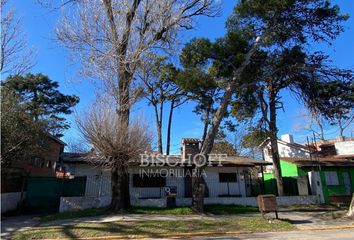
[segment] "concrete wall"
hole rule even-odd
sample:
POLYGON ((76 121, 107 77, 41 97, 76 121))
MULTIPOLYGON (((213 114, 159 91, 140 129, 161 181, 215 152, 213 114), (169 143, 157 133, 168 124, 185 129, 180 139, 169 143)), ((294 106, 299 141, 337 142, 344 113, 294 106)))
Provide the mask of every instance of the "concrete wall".
MULTIPOLYGON (((21 192, 12 192, 10 193, 1 193, 1 213, 6 213, 4 212, 12 211, 16 210, 21 198, 21 192)), ((25 198, 25 195, 24 196, 25 198)))
POLYGON ((256 197, 252 197, 236 198, 231 198, 224 197, 220 198, 205 198, 204 201, 205 204, 214 204, 231 205, 235 205, 252 206, 258 206, 257 203, 256 197))
MULTIPOLYGON (((96 208, 108 206, 110 203, 110 197, 101 197, 97 198, 93 197, 62 197, 60 203, 60 207, 59 211, 61 212, 77 210, 81 210, 91 208, 96 208)), ((318 204, 321 202, 319 197, 314 195, 309 196, 289 196, 277 197, 277 202, 279 206, 301 205, 314 204, 318 204)), ((243 198, 205 198, 204 201, 205 204, 212 204, 235 205, 251 206, 258 207, 256 197, 247 197, 243 198)), ((132 198, 131 202, 133 206, 156 207, 166 207, 166 198, 140 199, 132 198)), ((190 206, 192 202, 190 198, 176 198, 176 206, 190 206)))
POLYGON ((277 204, 280 206, 303 205, 314 204, 320 204, 321 202, 320 197, 316 195, 309 195, 307 196, 287 196, 277 197, 277 204))
POLYGON ((131 199, 131 202, 132 206, 150 207, 166 207, 166 199, 164 198, 159 198, 155 199, 131 199))
POLYGON ((73 211, 78 210, 82 210, 92 208, 96 208, 105 207, 109 205, 111 201, 111 197, 107 196, 102 196, 104 197, 61 197, 60 199, 60 203, 59 212, 73 211))
MULTIPOLYGON (((319 197, 314 195, 309 195, 311 196, 287 196, 277 197, 277 202, 279 206, 301 205, 313 204, 317 204, 321 203, 319 197)), ((257 207, 258 206, 256 197, 245 197, 241 198, 205 198, 204 201, 205 204, 212 204, 233 205, 253 206, 257 207)), ((190 198, 190 204, 188 205, 191 205, 191 200, 190 198)), ((177 204, 178 206, 178 202, 177 200, 177 204)))

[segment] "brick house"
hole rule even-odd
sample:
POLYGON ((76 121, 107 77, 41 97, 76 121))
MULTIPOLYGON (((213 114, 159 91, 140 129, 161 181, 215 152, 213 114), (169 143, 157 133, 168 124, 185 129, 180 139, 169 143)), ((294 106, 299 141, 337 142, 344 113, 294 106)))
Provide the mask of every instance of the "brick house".
POLYGON ((1 192, 17 192, 21 191, 23 179, 24 176, 52 177, 56 176, 55 175, 56 163, 59 161, 60 157, 64 150, 65 143, 59 139, 47 133, 47 137, 44 141, 45 146, 41 149, 39 153, 28 158, 19 159, 16 161, 12 161, 10 167, 7 168, 6 171, 2 171, 2 187, 1 192))

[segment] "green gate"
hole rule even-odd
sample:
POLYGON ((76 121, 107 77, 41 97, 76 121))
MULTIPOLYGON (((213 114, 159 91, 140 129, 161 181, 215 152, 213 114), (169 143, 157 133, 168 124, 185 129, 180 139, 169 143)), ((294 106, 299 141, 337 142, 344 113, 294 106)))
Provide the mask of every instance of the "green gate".
MULTIPOLYGON (((287 196, 296 196, 298 195, 298 191, 297 180, 295 177, 282 177, 283 181, 284 195, 287 196)), ((265 190, 266 194, 271 194, 278 195, 276 180, 273 178, 265 180, 265 190)))
POLYGON ((60 197, 84 196, 85 192, 86 182, 86 177, 76 177, 73 179, 61 179, 53 177, 28 177, 27 182, 26 200, 25 203, 26 208, 32 210, 36 209, 47 210, 51 210, 55 211, 59 209, 60 201, 60 197))

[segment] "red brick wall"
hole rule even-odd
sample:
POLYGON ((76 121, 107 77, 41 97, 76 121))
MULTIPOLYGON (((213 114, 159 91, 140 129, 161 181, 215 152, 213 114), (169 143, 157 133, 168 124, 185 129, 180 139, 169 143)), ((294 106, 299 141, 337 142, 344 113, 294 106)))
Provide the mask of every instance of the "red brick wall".
POLYGON ((55 176, 55 165, 57 161, 58 161, 63 148, 63 145, 54 140, 50 138, 49 137, 47 144, 48 144, 48 148, 43 148, 42 152, 35 156, 44 160, 44 166, 40 167, 41 166, 33 166, 31 163, 31 158, 23 159, 21 159, 15 162, 13 162, 11 167, 20 168, 24 168, 25 172, 30 173, 31 176, 55 176), (47 162, 50 161, 51 163, 51 167, 47 167, 47 162))

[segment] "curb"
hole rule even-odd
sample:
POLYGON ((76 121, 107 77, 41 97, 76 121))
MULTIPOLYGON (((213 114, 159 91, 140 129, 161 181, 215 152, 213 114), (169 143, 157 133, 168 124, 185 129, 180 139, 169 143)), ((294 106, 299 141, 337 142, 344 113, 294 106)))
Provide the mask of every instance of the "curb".
POLYGON ((310 230, 314 231, 327 230, 332 230, 349 229, 354 229, 354 224, 350 225, 334 226, 330 226, 314 227, 308 227, 298 228, 299 230, 304 231, 312 231, 310 230))

